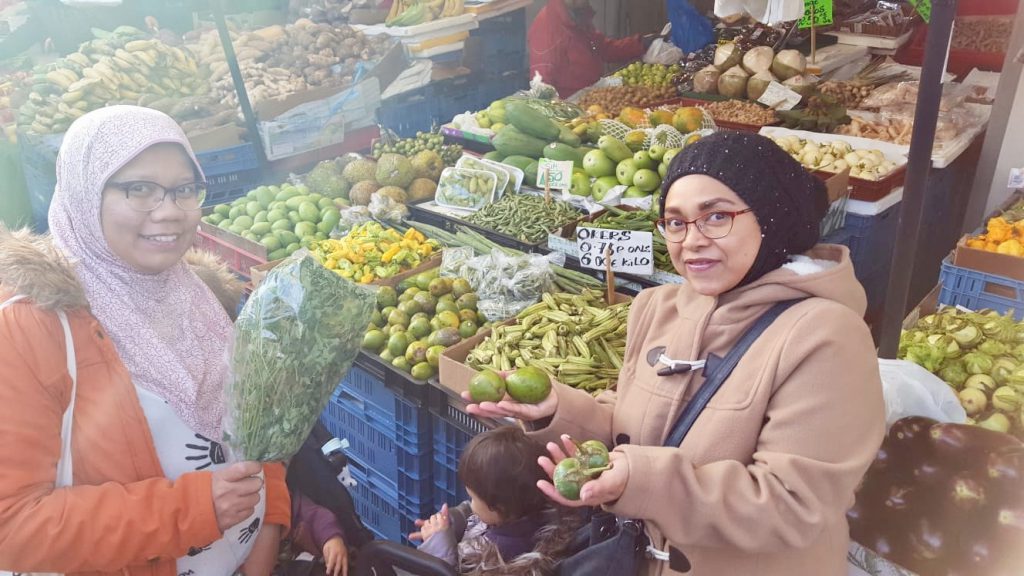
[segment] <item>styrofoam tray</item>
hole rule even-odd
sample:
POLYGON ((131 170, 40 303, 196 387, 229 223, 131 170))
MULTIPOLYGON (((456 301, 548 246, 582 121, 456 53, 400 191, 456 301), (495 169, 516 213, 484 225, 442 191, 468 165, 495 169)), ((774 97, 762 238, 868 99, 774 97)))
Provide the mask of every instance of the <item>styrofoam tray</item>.
POLYGON ((868 202, 850 199, 847 203, 846 208, 847 213, 851 213, 860 216, 866 216, 871 217, 880 215, 890 208, 902 201, 904 190, 902 186, 895 189, 887 196, 875 202, 868 202))
POLYGON ((794 136, 821 144, 830 142, 841 141, 848 143, 856 150, 879 150, 890 161, 898 167, 905 165, 908 160, 906 155, 908 148, 884 141, 836 134, 827 134, 807 131, 795 130, 779 127, 766 126, 760 130, 759 134, 771 137, 794 136))
POLYGON ((825 34, 836 37, 841 44, 857 46, 863 46, 874 49, 885 50, 896 50, 908 43, 914 31, 912 30, 897 38, 845 32, 829 32, 825 34))

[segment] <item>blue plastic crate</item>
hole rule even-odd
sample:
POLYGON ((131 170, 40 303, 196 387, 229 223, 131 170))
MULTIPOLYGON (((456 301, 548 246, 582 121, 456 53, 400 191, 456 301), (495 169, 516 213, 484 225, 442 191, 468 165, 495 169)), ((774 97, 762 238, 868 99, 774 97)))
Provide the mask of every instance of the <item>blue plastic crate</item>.
POLYGON ((488 425, 447 403, 441 414, 433 413, 433 440, 434 452, 433 457, 434 501, 437 506, 445 502, 454 507, 469 498, 464 487, 459 481, 457 473, 459 459, 466 444, 476 435, 489 429, 488 425))
POLYGON ((385 385, 384 381, 358 366, 353 366, 335 392, 335 396, 345 393, 353 397, 348 401, 365 404, 377 420, 388 422, 394 422, 399 430, 396 434, 396 439, 410 446, 416 446, 429 443, 430 423, 426 411, 401 397, 385 385))
POLYGON ((239 145, 197 153, 196 157, 208 179, 213 176, 242 172, 258 168, 259 166, 257 154, 254 146, 250 143, 244 143, 239 145))
POLYGON ((529 75, 528 70, 522 70, 505 72, 499 75, 492 75, 485 78, 480 84, 480 92, 482 101, 489 103, 506 97, 520 90, 528 88, 529 82, 529 75))
POLYGON ((515 52, 526 53, 527 39, 527 30, 525 9, 520 9, 503 15, 491 18, 486 18, 480 21, 479 28, 470 34, 481 39, 482 48, 486 59, 497 53, 515 52))
POLYGON ((457 115, 467 112, 473 112, 487 107, 491 101, 484 102, 481 97, 480 80, 479 75, 466 75, 439 82, 433 85, 432 99, 434 104, 433 113, 435 117, 439 119, 439 123, 447 122, 457 115))
POLYGON ((56 184, 56 159, 63 140, 63 134, 37 135, 18 132, 18 142, 26 185, 36 231, 41 233, 48 231, 48 212, 56 184))
POLYGON ((854 266, 859 278, 862 272, 870 272, 877 268, 882 267, 888 268, 891 264, 892 245, 896 242, 900 213, 900 204, 897 204, 876 216, 865 216, 852 213, 847 213, 845 229, 849 235, 847 246, 849 246, 854 266))
POLYGON ((393 131, 401 137, 406 138, 415 136, 417 132, 429 132, 437 119, 435 115, 436 106, 433 99, 431 85, 423 87, 401 94, 383 101, 378 111, 378 120, 381 125, 393 131))
POLYGON ((394 422, 374 417, 370 412, 362 411, 350 405, 346 396, 332 396, 322 418, 329 431, 337 437, 347 439, 350 444, 348 454, 387 478, 396 488, 407 482, 402 478, 408 478, 410 482, 417 482, 431 475, 431 453, 428 436, 424 435, 422 441, 410 442, 394 422))
POLYGON ((350 490, 357 513, 365 525, 381 538, 395 542, 408 543, 407 537, 409 533, 416 531, 415 520, 428 517, 434 513, 432 502, 419 500, 414 497, 396 492, 373 476, 372 472, 368 473, 357 465, 350 464, 349 469, 353 479, 357 482, 357 486, 350 490))
POLYGON ((971 310, 991 309, 1001 313, 1013 310, 1017 320, 1024 320, 1024 282, 1001 276, 990 274, 956 266, 948 258, 943 261, 940 275, 941 289, 939 303, 952 306, 961 306, 971 310))
POLYGON ((511 72, 521 72, 528 69, 528 54, 524 51, 518 51, 514 52, 500 52, 484 56, 484 69, 488 71, 488 75, 492 76, 499 75, 511 72))

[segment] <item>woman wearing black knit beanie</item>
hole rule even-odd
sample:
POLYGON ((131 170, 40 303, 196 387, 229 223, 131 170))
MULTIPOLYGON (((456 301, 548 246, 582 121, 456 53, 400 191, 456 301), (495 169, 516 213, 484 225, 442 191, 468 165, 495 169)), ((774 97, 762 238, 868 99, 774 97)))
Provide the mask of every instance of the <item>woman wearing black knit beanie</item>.
POLYGON ((556 383, 551 396, 536 406, 509 400, 468 406, 474 415, 515 417, 530 423, 533 437, 547 441, 551 457, 541 461, 550 474, 555 463, 576 450, 571 439, 598 439, 612 446, 612 468, 584 485, 578 501, 567 501, 546 481, 538 486, 555 501, 568 506, 602 506, 620 517, 642 519, 651 544, 644 561, 647 574, 697 576, 731 574, 840 576, 847 573, 848 528, 845 515, 859 481, 874 458, 885 432, 885 417, 877 359, 870 333, 862 318, 866 308, 865 292, 855 279, 847 248, 819 244, 819 227, 828 205, 824 186, 771 141, 758 135, 722 132, 696 142, 675 157, 663 187, 659 225, 676 268, 688 282, 641 291, 631 306, 626 351, 616 390, 597 396, 556 383), (752 344, 694 422, 682 441, 666 443, 677 419, 728 354, 764 313, 778 304, 794 301, 752 344))

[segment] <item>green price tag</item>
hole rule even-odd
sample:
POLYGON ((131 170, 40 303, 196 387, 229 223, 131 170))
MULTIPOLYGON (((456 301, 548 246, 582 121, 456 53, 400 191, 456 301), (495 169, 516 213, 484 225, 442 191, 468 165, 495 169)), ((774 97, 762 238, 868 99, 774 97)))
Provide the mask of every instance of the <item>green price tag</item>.
POLYGON ((921 16, 926 23, 930 23, 931 11, 932 5, 931 0, 909 0, 910 2, 921 16))
POLYGON ((803 16, 799 22, 799 29, 811 28, 812 26, 819 27, 831 25, 834 21, 833 10, 833 0, 804 0, 804 4, 805 8, 803 16))

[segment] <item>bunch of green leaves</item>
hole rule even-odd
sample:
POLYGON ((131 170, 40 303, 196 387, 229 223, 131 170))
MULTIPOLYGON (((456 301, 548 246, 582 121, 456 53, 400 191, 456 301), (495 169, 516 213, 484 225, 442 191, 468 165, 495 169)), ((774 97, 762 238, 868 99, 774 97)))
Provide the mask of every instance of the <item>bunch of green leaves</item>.
POLYGON ((271 271, 249 299, 236 322, 231 360, 232 377, 226 388, 227 406, 223 438, 235 457, 243 460, 282 461, 290 459, 302 445, 337 385, 350 368, 359 350, 365 329, 374 310, 376 299, 375 289, 346 281, 321 265, 306 253, 294 256, 271 271))

